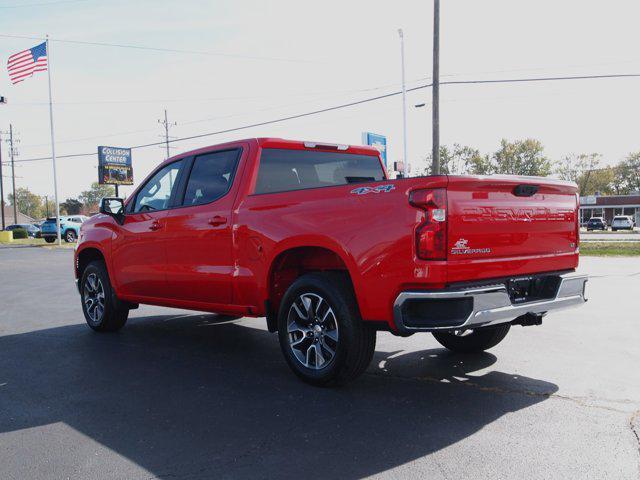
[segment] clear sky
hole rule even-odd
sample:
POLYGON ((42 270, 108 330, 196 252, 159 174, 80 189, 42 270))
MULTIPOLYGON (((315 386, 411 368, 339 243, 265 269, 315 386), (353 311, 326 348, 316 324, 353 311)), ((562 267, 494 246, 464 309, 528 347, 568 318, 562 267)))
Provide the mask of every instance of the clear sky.
MULTIPOLYGON (((125 146, 160 141, 162 112, 167 107, 174 136, 185 136, 225 129, 338 104, 400 89, 400 54, 397 28, 405 31, 407 78, 411 87, 427 82, 431 74, 432 44, 432 2, 428 0, 222 1, 0 0, 0 35, 50 36, 57 39, 126 44, 210 53, 178 53, 54 42, 51 51, 58 155, 96 151, 97 145, 125 146)), ((441 80, 640 72, 639 28, 640 2, 579 0, 441 0, 441 80)), ((640 78, 505 85, 443 86, 441 90, 441 143, 459 143, 477 147, 484 153, 496 150, 501 138, 514 139, 532 137, 540 139, 553 160, 570 153, 600 152, 610 164, 639 149, 638 123, 640 78)), ((172 153, 239 138, 267 136, 359 144, 362 130, 388 135, 390 161, 402 158, 401 97, 394 98, 307 118, 175 144, 172 153)), ((20 160, 50 155, 46 74, 41 73, 13 87, 6 71, 7 56, 38 44, 37 40, 0 37, 0 94, 9 98, 9 105, 0 105, 0 131, 12 124, 20 135, 20 160)), ((421 166, 431 147, 431 90, 425 89, 409 94, 409 160, 421 166), (415 109, 412 105, 424 102, 428 108, 415 109)), ((77 194, 98 178, 96 156, 58 160, 60 201, 77 194)), ((51 161, 17 163, 17 184, 42 195, 53 195, 51 161)), ((136 183, 165 157, 163 148, 151 147, 133 152, 136 183)), ((5 194, 10 185, 5 177, 5 194)))

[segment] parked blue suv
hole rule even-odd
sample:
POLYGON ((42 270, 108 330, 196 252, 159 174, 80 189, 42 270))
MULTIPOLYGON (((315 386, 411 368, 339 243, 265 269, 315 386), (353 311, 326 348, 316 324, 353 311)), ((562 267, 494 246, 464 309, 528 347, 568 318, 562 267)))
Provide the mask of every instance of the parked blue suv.
MULTIPOLYGON (((62 238, 68 243, 77 241, 81 224, 89 217, 81 215, 73 215, 71 216, 60 216, 60 228, 62 238)), ((51 217, 41 224, 41 235, 47 243, 51 243, 55 242, 57 238, 56 225, 56 217, 51 217)))

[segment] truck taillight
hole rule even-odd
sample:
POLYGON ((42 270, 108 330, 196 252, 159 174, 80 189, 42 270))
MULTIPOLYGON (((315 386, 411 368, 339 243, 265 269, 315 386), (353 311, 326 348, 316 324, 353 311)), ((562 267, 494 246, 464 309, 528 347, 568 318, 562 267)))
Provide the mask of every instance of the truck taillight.
POLYGON ((576 193, 576 208, 575 213, 576 217, 575 222, 576 222, 575 229, 575 237, 576 241, 575 243, 576 251, 579 247, 580 243, 580 198, 579 193, 576 193))
POLYGON ((409 197, 409 203, 413 206, 421 209, 425 211, 425 220, 418 228, 416 232, 416 251, 419 258, 427 260, 445 260, 447 255, 447 238, 446 205, 447 201, 445 189, 425 189, 412 191, 409 197))

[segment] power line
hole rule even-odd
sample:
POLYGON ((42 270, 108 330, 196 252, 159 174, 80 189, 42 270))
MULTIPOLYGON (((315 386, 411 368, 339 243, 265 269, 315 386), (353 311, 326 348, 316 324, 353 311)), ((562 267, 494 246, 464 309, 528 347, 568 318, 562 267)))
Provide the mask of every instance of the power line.
POLYGON ((516 79, 501 79, 454 81, 455 80, 440 82, 440 85, 474 84, 508 83, 540 82, 545 81, 579 80, 592 79, 623 78, 627 78, 640 77, 640 74, 604 74, 602 75, 585 75, 567 76, 545 77, 540 77, 516 79))
MULTIPOLYGON (((259 109, 254 109, 250 112, 247 112, 203 118, 186 122, 182 122, 181 125, 190 125, 198 123, 204 123, 217 120, 226 119, 245 116, 249 113, 254 114, 257 112, 266 112, 299 105, 326 99, 331 99, 335 97, 341 97, 345 94, 350 93, 376 91, 393 85, 386 85, 384 86, 374 87, 349 91, 343 91, 338 95, 332 95, 328 97, 317 98, 310 98, 300 102, 290 103, 259 109)), ((100 135, 69 140, 63 140, 55 142, 58 144, 76 143, 91 140, 122 136, 140 133, 146 133, 154 130, 148 129, 141 129, 137 130, 100 135)), ((48 144, 34 144, 21 147, 24 149, 40 147, 50 145, 48 144)), ((417 80, 412 81, 414 84, 417 80)))
MULTIPOLYGON (((303 59, 293 59, 278 57, 273 57, 237 54, 226 53, 206 51, 201 51, 176 49, 138 45, 87 41, 48 38, 52 42, 93 46, 100 46, 122 48, 170 53, 190 54, 231 58, 239 58, 249 60, 271 61, 297 63, 321 63, 316 61, 303 59)), ((14 38, 38 40, 46 40, 42 37, 4 34, 0 34, 0 37, 9 38, 14 38)))
MULTIPOLYGON (((285 96, 288 98, 306 97, 311 101, 316 99, 315 96, 329 96, 331 97, 357 93, 362 93, 386 89, 395 86, 396 82, 388 84, 365 88, 344 90, 301 92, 294 93, 288 92, 272 95, 250 96, 205 97, 193 98, 149 99, 125 99, 103 100, 73 101, 68 102, 62 101, 55 102, 57 106, 64 105, 94 105, 111 104, 156 103, 160 104, 169 103, 183 103, 196 102, 200 103, 204 102, 250 100, 268 99, 279 98, 285 96)), ((12 102, 12 107, 19 106, 48 106, 48 101, 40 101, 36 102, 12 102)), ((429 77, 422 77, 411 80, 406 83, 416 83, 431 79, 429 77)), ((457 76, 455 75, 445 75, 448 76, 457 76)))
MULTIPOLYGON (((368 92, 379 90, 395 85, 393 84, 354 90, 346 90, 330 92, 317 92, 313 94, 327 93, 325 94, 333 93, 329 96, 309 98, 299 102, 283 104, 266 108, 258 109, 254 109, 250 112, 237 113, 233 114, 210 117, 193 120, 181 123, 181 125, 190 125, 198 123, 203 123, 217 120, 233 118, 245 116, 249 113, 254 114, 257 112, 266 112, 300 105, 326 99, 331 99, 335 97, 341 97, 346 94, 368 92)), ((153 131, 149 129, 137 130, 87 137, 78 139, 57 141, 56 144, 63 144, 83 142, 88 140, 101 139, 112 137, 122 136, 153 131)), ((40 147, 50 145, 48 144, 35 144, 21 147, 24 149, 40 147)), ((412 80, 409 83, 415 83, 421 80, 425 80, 425 77, 420 79, 412 80)), ((241 97, 244 98, 253 98, 251 97, 241 97)), ((261 97, 252 97, 256 99, 261 97)))
POLYGON ((53 5, 69 3, 74 3, 85 2, 89 0, 58 0, 56 1, 45 2, 37 3, 32 3, 28 4, 16 5, 0 6, 0 9, 9 9, 29 7, 37 7, 53 5))
MULTIPOLYGON (((315 110, 264 121, 216 131, 172 139, 167 142, 154 142, 132 146, 131 149, 138 149, 183 141, 196 139, 244 130, 248 129, 292 120, 315 115, 372 102, 400 95, 402 91, 395 91, 389 93, 315 110)), ((535 77, 515 79, 469 80, 453 80, 440 82, 440 85, 487 84, 539 82, 597 79, 626 78, 638 78, 640 74, 606 74, 601 75, 558 76, 554 77, 535 77)), ((56 156, 59 158, 72 158, 90 156, 96 156, 96 152, 56 156)), ((431 83, 408 88, 407 93, 431 87, 431 83)), ((48 160, 52 157, 41 157, 29 159, 21 159, 16 162, 30 162, 48 160)))

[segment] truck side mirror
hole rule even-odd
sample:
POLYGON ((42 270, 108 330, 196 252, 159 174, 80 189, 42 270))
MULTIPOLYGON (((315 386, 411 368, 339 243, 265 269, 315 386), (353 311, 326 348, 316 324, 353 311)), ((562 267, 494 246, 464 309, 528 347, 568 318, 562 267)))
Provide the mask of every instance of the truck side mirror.
POLYGON ((124 201, 122 198, 110 197, 106 197, 101 200, 99 212, 103 214, 111 216, 121 225, 124 223, 124 216, 125 218, 124 209, 124 201))

